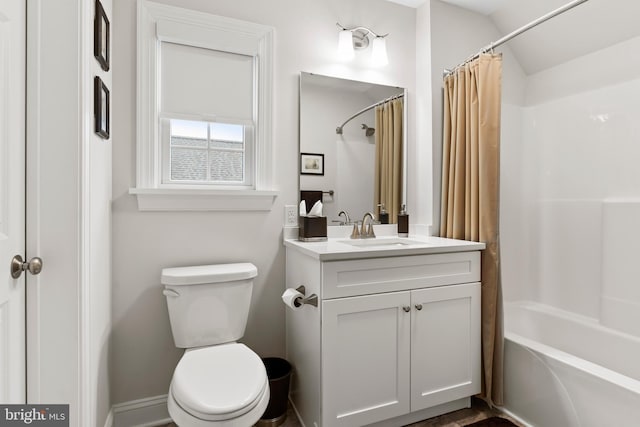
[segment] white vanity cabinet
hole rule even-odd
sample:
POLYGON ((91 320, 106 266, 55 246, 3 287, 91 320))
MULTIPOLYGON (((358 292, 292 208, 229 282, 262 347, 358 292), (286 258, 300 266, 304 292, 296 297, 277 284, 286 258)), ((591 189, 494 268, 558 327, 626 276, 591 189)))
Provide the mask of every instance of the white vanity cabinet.
POLYGON ((301 250, 298 244, 287 245, 287 287, 304 285, 307 295, 314 293, 319 297, 318 307, 304 306, 298 310, 286 309, 287 337, 287 357, 294 367, 290 398, 304 425, 308 427, 327 427, 377 425, 399 426, 469 406, 469 397, 480 392, 480 253, 475 245, 458 252, 440 253, 433 252, 403 255, 378 257, 376 251, 359 252, 334 257, 301 250))
POLYGON ((322 302, 322 413, 323 425, 348 426, 366 425, 377 421, 402 415, 410 412, 410 362, 411 352, 410 313, 405 313, 402 307, 409 307, 411 297, 407 291, 393 293, 334 299, 322 302))

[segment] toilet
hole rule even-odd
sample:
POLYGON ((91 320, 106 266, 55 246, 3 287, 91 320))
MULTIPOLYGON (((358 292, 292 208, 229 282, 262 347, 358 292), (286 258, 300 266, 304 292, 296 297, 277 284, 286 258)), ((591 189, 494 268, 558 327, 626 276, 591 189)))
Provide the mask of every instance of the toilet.
POLYGON ((236 263, 162 269, 161 281, 167 301, 172 333, 176 347, 185 348, 185 352, 175 369, 168 394, 168 411, 175 423, 181 427, 219 426, 224 427, 246 427, 254 425, 266 410, 270 396, 268 380, 265 367, 260 357, 246 346, 236 341, 243 336, 248 316, 254 279, 257 275, 257 268, 251 263, 236 263))

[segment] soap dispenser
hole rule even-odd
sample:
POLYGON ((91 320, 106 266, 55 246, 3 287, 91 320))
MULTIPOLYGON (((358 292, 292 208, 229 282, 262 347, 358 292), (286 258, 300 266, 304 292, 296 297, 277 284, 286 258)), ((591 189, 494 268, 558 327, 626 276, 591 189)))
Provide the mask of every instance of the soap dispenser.
POLYGON ((378 218, 380 223, 383 224, 389 224, 389 214, 385 208, 384 204, 379 204, 376 206, 380 207, 380 210, 378 218))
POLYGON ((408 237, 409 233, 409 216, 406 211, 406 205, 403 204, 400 212, 397 217, 397 233, 399 237, 408 237))

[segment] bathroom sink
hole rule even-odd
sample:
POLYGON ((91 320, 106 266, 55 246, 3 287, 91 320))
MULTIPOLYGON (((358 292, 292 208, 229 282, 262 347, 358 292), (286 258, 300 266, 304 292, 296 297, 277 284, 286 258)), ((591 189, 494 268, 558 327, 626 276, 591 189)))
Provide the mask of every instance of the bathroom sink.
POLYGON ((422 242, 405 238, 373 238, 371 239, 354 239, 342 240, 338 242, 340 243, 347 244, 352 246, 359 247, 404 247, 412 245, 421 244, 425 244, 422 242))

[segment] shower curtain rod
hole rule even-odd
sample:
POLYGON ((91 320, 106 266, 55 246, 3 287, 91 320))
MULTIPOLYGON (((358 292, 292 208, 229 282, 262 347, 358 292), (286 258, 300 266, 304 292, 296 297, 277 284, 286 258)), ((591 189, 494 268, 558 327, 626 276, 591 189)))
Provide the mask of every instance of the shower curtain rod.
POLYGON ((492 51, 495 48, 509 41, 519 35, 571 9, 584 3, 589 0, 575 0, 567 4, 544 15, 517 29, 496 41, 489 44, 481 49, 475 54, 469 57, 464 61, 452 69, 445 69, 443 72, 443 77, 445 77, 453 72, 460 67, 477 58, 482 54, 492 51))
POLYGON ((341 125, 336 128, 336 134, 343 134, 342 130, 344 125, 359 115, 376 107, 392 100, 404 97, 404 94, 397 94, 381 101, 375 103, 361 110, 353 115, 349 118, 341 125))

